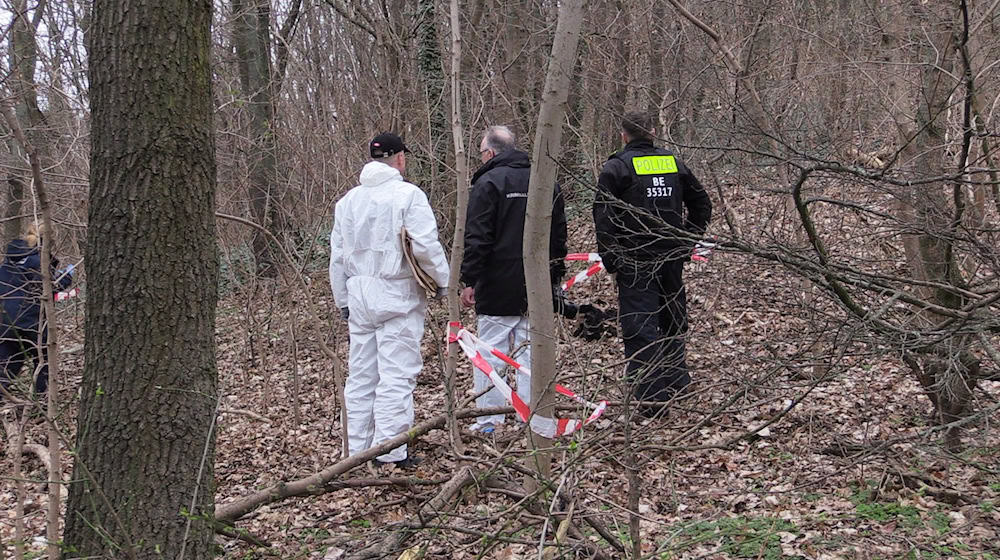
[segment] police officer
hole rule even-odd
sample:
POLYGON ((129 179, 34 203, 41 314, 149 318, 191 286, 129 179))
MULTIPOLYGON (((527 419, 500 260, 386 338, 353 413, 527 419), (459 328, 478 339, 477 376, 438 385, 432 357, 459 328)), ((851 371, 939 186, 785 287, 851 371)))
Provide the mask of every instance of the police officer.
MULTIPOLYGON (((665 403, 690 383, 685 357, 684 339, 687 329, 686 297, 682 277, 683 263, 690 258, 696 238, 704 233, 711 216, 711 201, 705 190, 685 164, 674 154, 653 144, 654 131, 649 115, 629 112, 621 122, 621 134, 625 147, 608 158, 601 172, 593 210, 599 252, 607 270, 614 274, 619 293, 620 321, 628 363, 626 373, 638 400, 665 403)), ((646 416, 656 415, 663 406, 647 405, 638 410, 646 416)))
MULTIPOLYGON (((35 395, 41 395, 47 391, 48 384, 47 327, 40 319, 42 306, 41 241, 37 225, 32 223, 21 237, 13 240, 7 246, 0 268, 0 387, 6 390, 28 360, 34 363, 37 374, 34 387, 35 395)), ((67 289, 72 284, 73 264, 57 272, 58 259, 52 258, 51 265, 54 292, 67 289)))

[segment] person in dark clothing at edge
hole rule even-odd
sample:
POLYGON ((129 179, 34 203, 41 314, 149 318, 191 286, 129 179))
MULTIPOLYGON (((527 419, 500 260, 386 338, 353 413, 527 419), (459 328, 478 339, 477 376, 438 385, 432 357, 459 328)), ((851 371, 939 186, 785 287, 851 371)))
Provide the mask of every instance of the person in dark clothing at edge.
MULTIPOLYGON (((30 358, 37 371, 33 391, 40 395, 48 390, 47 329, 40 322, 42 287, 40 240, 36 226, 32 223, 21 238, 11 241, 7 246, 4 260, 0 266, 0 294, 2 318, 0 329, 0 384, 5 391, 20 372, 26 360, 30 358)), ((55 291, 65 290, 72 282, 73 264, 57 273, 58 260, 53 258, 51 267, 55 291)))
MULTIPOLYGON (((619 317, 627 360, 626 375, 638 400, 666 403, 691 382, 685 358, 685 337, 687 330, 686 296, 682 276, 684 262, 689 261, 697 237, 704 233, 711 217, 711 201, 705 190, 687 166, 674 154, 653 144, 654 130, 649 116, 630 112, 622 119, 621 134, 625 146, 608 159, 601 171, 593 211, 599 253, 608 272, 614 274, 619 294, 619 317), (664 224, 688 232, 690 238, 669 230, 664 224)), ((663 404, 639 407, 640 414, 651 417, 661 412, 663 404)))
MULTIPOLYGON (((507 126, 492 126, 486 130, 480 145, 480 155, 483 165, 473 174, 466 224, 461 280, 465 286, 461 294, 462 305, 475 308, 478 316, 477 327, 478 336, 486 343, 510 355, 513 350, 520 350, 516 359, 530 369, 529 325, 522 245, 530 172, 530 158, 528 154, 515 148, 515 136, 507 126)), ((551 281, 557 284, 565 273, 565 264, 567 232, 564 201, 556 185, 551 224, 549 251, 551 281)), ((488 434, 504 421, 504 415, 480 416, 470 429, 488 434)), ((504 398, 495 387, 477 399, 477 407, 505 406, 504 398)), ((517 372, 516 392, 525 403, 530 403, 530 377, 517 372)), ((476 369, 474 373, 474 388, 477 393, 492 385, 486 375, 476 369)), ((496 371, 501 371, 505 363, 490 354, 486 358, 496 371)))

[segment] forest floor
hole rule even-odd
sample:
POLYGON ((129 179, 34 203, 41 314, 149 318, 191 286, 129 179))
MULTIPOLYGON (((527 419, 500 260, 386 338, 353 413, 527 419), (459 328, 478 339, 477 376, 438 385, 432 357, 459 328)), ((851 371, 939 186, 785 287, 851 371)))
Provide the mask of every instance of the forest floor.
MULTIPOLYGON (((860 345, 834 349, 822 367, 813 367, 806 352, 824 328, 824 314, 778 269, 719 252, 708 264, 692 264, 686 269, 691 329, 687 357, 697 383, 690 397, 673 407, 668 419, 642 422, 611 406, 602 418, 556 447, 554 480, 575 496, 575 517, 584 536, 611 558, 626 558, 579 519, 592 515, 625 548, 630 550, 628 497, 630 469, 641 482, 637 515, 644 558, 858 558, 1000 558, 1000 434, 995 429, 1000 383, 984 382, 976 392, 976 409, 986 412, 964 428, 964 449, 956 455, 944 452, 929 416, 930 403, 896 355, 860 345)), ((217 444, 217 503, 222 504, 276 483, 305 477, 337 461, 342 443, 330 363, 315 340, 322 336, 346 357, 346 329, 326 315, 318 325, 307 314, 299 294, 262 286, 253 294, 233 292, 221 300, 217 321, 218 363, 223 394, 217 444)), ((343 487, 315 496, 292 498, 259 508, 238 522, 238 527, 272 545, 265 547, 219 536, 224 559, 339 559, 386 538, 417 511, 462 465, 520 484, 510 460, 526 457, 524 431, 511 420, 493 436, 465 436, 466 458, 454 455, 445 430, 433 430, 410 447, 424 462, 413 472, 372 472, 366 465, 339 477, 338 482, 414 475, 430 484, 343 487)), ((410 536, 403 548, 420 546, 425 558, 537 558, 540 539, 550 540, 556 528, 521 508, 512 496, 482 487, 471 490, 430 528, 410 536)), ((621 401, 621 341, 612 337, 593 344, 571 337, 572 323, 559 319, 559 381, 591 400, 621 401)), ((417 423, 445 410, 441 337, 447 311, 438 302, 431 306, 423 351, 425 363, 415 395, 417 423)), ((82 319, 78 308, 63 309, 66 384, 60 392, 61 403, 75 403, 82 369, 82 319)), ((46 499, 43 484, 29 483, 24 521, 36 552, 44 532, 46 499)), ((0 480, 0 543, 11 546, 17 493, 12 480, 0 480)), ((613 302, 613 290, 605 274, 570 291, 573 301, 613 302)), ((325 314, 332 307, 322 266, 312 271, 312 297, 325 314)), ((44 480, 44 467, 35 456, 25 454, 23 469, 28 480, 44 480)), ((11 441, 4 441, 0 472, 13 473, 11 441)), ((463 358, 459 382, 463 399, 471 386, 471 369, 463 358)), ((28 424, 26 441, 45 443, 43 425, 28 424)), ((71 442, 76 407, 69 406, 62 423, 71 442)), ((566 547, 561 558, 588 558, 583 549, 566 547)), ((474 315, 466 312, 464 324, 474 328, 474 315)), ((384 557, 399 558, 402 548, 384 557)))

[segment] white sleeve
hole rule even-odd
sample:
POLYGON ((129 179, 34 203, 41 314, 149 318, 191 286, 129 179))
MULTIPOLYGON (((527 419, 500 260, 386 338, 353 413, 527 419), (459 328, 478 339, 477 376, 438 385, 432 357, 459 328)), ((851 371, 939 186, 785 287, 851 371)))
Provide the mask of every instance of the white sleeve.
POLYGON ((348 299, 346 283, 347 277, 344 259, 343 244, 343 238, 341 230, 342 222, 337 219, 335 208, 334 217, 334 222, 330 237, 330 258, 329 271, 331 287, 335 304, 339 308, 348 306, 348 299))
POLYGON ((411 238, 411 243, 413 254, 421 268, 441 287, 448 287, 450 269, 444 251, 438 239, 438 232, 434 215, 429 205, 425 194, 418 189, 412 198, 411 203, 404 216, 404 225, 411 238))

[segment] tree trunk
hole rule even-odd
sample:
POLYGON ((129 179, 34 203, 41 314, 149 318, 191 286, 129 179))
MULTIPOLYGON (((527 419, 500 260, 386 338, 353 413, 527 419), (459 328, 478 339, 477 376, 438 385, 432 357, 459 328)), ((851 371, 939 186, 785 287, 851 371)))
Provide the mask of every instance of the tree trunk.
POLYGON ((90 94, 92 119, 87 257, 89 281, 85 328, 85 363, 74 470, 66 516, 65 547, 69 558, 213 558, 214 472, 214 423, 217 394, 214 329, 218 261, 215 240, 215 161, 210 59, 212 2, 164 3, 152 0, 99 0, 94 3, 92 29, 88 36, 90 94))
MULTIPOLYGON (((454 324, 461 322, 461 314, 458 291, 464 252, 465 227, 469 193, 469 172, 464 137, 464 130, 461 107, 461 85, 460 80, 462 48, 459 5, 458 0, 450 0, 450 18, 452 39, 450 79, 451 83, 451 114, 457 178, 456 214, 450 265, 448 302, 449 318, 449 335, 458 334, 454 324)), ((455 384, 458 358, 462 354, 458 342, 450 342, 448 351, 445 384, 447 396, 449 431, 454 451, 458 454, 463 453, 464 446, 454 413, 455 405, 455 384)))
POLYGON ((419 0, 418 5, 419 36, 418 57, 418 67, 427 105, 429 149, 427 155, 427 166, 426 171, 430 180, 430 193, 432 201, 439 198, 438 188, 441 175, 445 173, 446 168, 448 129, 447 103, 444 97, 445 81, 442 58, 435 17, 435 2, 431 0, 419 0))
MULTIPOLYGON (((920 34, 928 39, 914 62, 920 65, 915 118, 898 117, 903 169, 916 180, 952 174, 951 157, 946 148, 947 112, 956 84, 952 74, 955 67, 957 10, 950 2, 940 0, 917 7, 914 20, 922 29, 920 34)), ((918 290, 926 300, 941 307, 960 309, 966 304, 959 292, 949 287, 963 288, 965 283, 954 255, 953 240, 961 223, 965 194, 964 187, 959 181, 953 186, 942 180, 907 188, 901 192, 902 216, 910 222, 910 228, 920 233, 904 237, 904 247, 912 278, 934 283, 935 287, 923 287, 918 290)), ((961 420, 968 410, 979 367, 978 360, 967 351, 969 341, 963 336, 954 335, 944 338, 932 351, 920 356, 908 356, 907 362, 934 406, 937 419, 942 425, 961 420)), ((916 310, 923 327, 934 327, 946 318, 926 310, 916 310)), ((955 450, 960 444, 960 429, 951 426, 945 433, 945 444, 955 450)))
MULTIPOLYGON (((276 154, 277 148, 274 115, 270 29, 270 0, 233 0, 232 4, 235 21, 234 41, 237 53, 241 85, 248 100, 251 151, 248 156, 250 203, 255 220, 273 234, 278 240, 282 240, 280 222, 281 216, 280 212, 276 168, 276 154)), ((276 275, 275 267, 277 262, 267 237, 255 232, 253 239, 253 249, 258 277, 272 277, 276 275)))
POLYGON ((6 191, 5 217, 7 221, 4 224, 4 247, 10 241, 17 238, 20 234, 22 229, 22 218, 20 217, 22 213, 24 192, 24 182, 18 177, 12 176, 8 178, 8 187, 6 191))
MULTIPOLYGON (((44 6, 36 6, 32 15, 26 0, 15 0, 11 6, 14 18, 11 23, 9 60, 11 71, 8 82, 14 101, 14 110, 17 123, 20 123, 25 140, 39 151, 38 156, 44 155, 46 144, 40 129, 46 119, 39 109, 34 75, 36 71, 38 55, 38 45, 36 39, 36 30, 44 11, 44 6)), ((8 189, 6 195, 5 216, 7 220, 4 227, 5 243, 19 236, 22 231, 23 219, 24 186, 30 177, 18 177, 13 175, 8 178, 8 189)), ((27 161, 28 156, 23 145, 12 138, 8 141, 8 149, 19 159, 27 161)))
MULTIPOLYGON (((583 15, 583 0, 566 0, 559 4, 558 20, 540 108, 533 149, 525 223, 523 235, 523 255, 531 330, 532 378, 531 387, 532 423, 554 418, 554 398, 556 343, 549 261, 549 245, 557 158, 561 155, 561 137, 571 79, 576 60, 583 15)), ((532 455, 534 466, 541 478, 547 478, 550 470, 551 457, 549 453, 537 453, 532 455)), ((551 442, 531 431, 531 443, 535 449, 549 448, 551 442)))
POLYGON ((502 77, 509 100, 514 119, 518 120, 524 130, 528 130, 527 115, 531 114, 532 104, 526 97, 528 90, 528 73, 527 68, 530 61, 529 43, 531 34, 529 27, 532 17, 527 0, 517 0, 502 3, 498 9, 502 11, 502 16, 506 21, 502 38, 504 60, 502 77))
MULTIPOLYGON (((42 311, 39 322, 40 327, 37 342, 39 346, 48 345, 47 353, 48 369, 47 413, 50 420, 58 415, 58 391, 60 378, 58 342, 59 338, 58 324, 49 318, 55 317, 51 263, 52 229, 52 213, 42 175, 42 167, 38 151, 27 139, 13 111, 4 106, 4 117, 11 129, 16 140, 27 155, 37 196, 38 205, 42 218, 40 268, 42 287, 42 311), (47 340, 42 334, 47 329, 47 340)), ((48 484, 49 500, 47 514, 46 536, 48 541, 47 552, 50 558, 58 557, 58 531, 61 503, 62 476, 60 439, 54 423, 50 423, 48 429, 48 484)))

